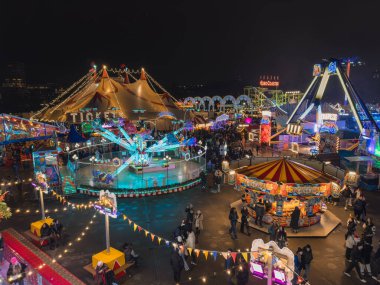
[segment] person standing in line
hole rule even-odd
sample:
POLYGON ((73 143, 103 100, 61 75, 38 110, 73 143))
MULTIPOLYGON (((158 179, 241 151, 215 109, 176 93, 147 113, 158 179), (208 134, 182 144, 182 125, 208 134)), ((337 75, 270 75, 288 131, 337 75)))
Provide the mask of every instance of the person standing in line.
POLYGON ((300 215, 300 211, 298 207, 296 206, 294 210, 291 215, 291 220, 290 225, 294 233, 298 233, 299 221, 300 215))
POLYGON ((301 259, 302 269, 304 269, 303 278, 307 281, 309 276, 311 267, 311 263, 313 259, 313 256, 311 246, 308 244, 303 248, 302 253, 301 259))
POLYGON ((358 197, 360 198, 355 199, 354 205, 353 205, 355 217, 357 221, 357 223, 359 223, 361 222, 361 218, 363 211, 364 205, 364 201, 363 203, 362 197, 358 197))
POLYGON ((184 261, 182 257, 179 252, 179 248, 174 248, 171 254, 170 259, 170 264, 172 268, 173 272, 174 280, 176 283, 178 285, 180 284, 181 272, 184 268, 184 261))
POLYGON ((372 245, 372 241, 374 236, 376 233, 376 228, 374 224, 373 223, 371 218, 367 218, 366 222, 363 225, 363 234, 364 242, 368 244, 372 245))
POLYGON ((366 270, 369 276, 372 277, 371 263, 371 259, 372 249, 373 249, 372 245, 364 242, 363 245, 362 255, 362 259, 359 263, 359 265, 362 277, 363 276, 365 276, 364 271, 365 270, 366 270))
POLYGON ((185 211, 186 213, 186 223, 188 228, 192 228, 194 217, 194 213, 193 206, 192 204, 188 204, 188 206, 187 206, 185 211))
POLYGON ((236 226, 237 221, 238 219, 238 215, 235 207, 234 207, 232 208, 231 209, 229 215, 230 224, 231 226, 229 230, 229 232, 231 235, 232 239, 237 239, 236 226))
POLYGON ((351 254, 351 261, 348 266, 344 272, 345 275, 349 277, 351 277, 351 272, 354 267, 359 277, 359 279, 362 283, 366 283, 366 281, 362 275, 360 270, 359 263, 362 259, 362 255, 363 245, 361 242, 353 247, 351 254))
POLYGON ((204 219, 202 212, 199 210, 197 210, 197 211, 194 218, 195 220, 195 239, 196 237, 195 243, 197 244, 199 241, 199 237, 200 233, 203 229, 203 217, 204 219))
POLYGON ((260 227, 263 227, 262 223, 263 215, 264 217, 265 207, 262 199, 259 199, 258 203, 256 203, 255 209, 256 215, 255 224, 258 225, 258 222, 260 227))
POLYGON ((243 233, 244 233, 244 228, 246 228, 247 234, 249 236, 251 235, 249 230, 249 226, 248 222, 249 218, 249 214, 248 210, 246 206, 244 206, 241 210, 241 223, 240 232, 243 233))

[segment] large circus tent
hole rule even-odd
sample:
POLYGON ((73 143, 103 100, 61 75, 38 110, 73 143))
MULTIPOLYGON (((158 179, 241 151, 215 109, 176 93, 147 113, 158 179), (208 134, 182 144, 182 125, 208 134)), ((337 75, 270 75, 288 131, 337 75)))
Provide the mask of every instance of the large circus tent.
POLYGON ((178 107, 176 99, 172 96, 161 86, 143 69, 139 73, 139 78, 135 78, 136 74, 126 70, 107 70, 104 66, 103 70, 97 71, 93 69, 87 74, 71 86, 62 94, 32 116, 31 119, 48 122, 57 122, 80 123, 86 121, 90 121, 98 117, 111 118, 121 117, 131 121, 150 120, 154 121, 158 129, 165 129, 170 128, 171 121, 183 119, 184 113, 182 109, 178 107))

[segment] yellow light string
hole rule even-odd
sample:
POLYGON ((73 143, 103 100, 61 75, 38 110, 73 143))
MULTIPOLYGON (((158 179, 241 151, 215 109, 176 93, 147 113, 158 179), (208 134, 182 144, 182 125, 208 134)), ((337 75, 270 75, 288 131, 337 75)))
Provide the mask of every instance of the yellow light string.
MULTIPOLYGON (((0 186, 12 186, 24 183, 28 183, 32 181, 33 179, 31 178, 27 178, 29 179, 19 179, 15 181, 5 182, 0 183, 0 186)), ((7 178, 4 178, 0 179, 0 180, 5 179, 7 178)))
POLYGON ((64 205, 66 205, 74 209, 88 209, 93 208, 94 203, 91 201, 90 201, 87 203, 76 203, 70 202, 63 196, 59 194, 53 190, 51 193, 56 199, 64 205))
POLYGON ((73 242, 69 242, 67 245, 60 254, 57 255, 55 259, 54 257, 52 261, 54 263, 58 260, 56 259, 61 259, 65 254, 69 253, 69 249, 72 248, 74 242, 79 242, 83 240, 83 238, 90 229, 90 228, 93 223, 93 219, 97 218, 96 217, 96 212, 91 218, 82 231, 78 236, 78 237, 73 240, 73 242))

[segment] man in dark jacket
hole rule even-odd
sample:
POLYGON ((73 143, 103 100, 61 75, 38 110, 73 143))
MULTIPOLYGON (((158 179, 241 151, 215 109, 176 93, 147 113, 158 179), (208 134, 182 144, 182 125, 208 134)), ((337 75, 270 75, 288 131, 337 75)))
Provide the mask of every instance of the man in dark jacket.
POLYGON ((293 232, 297 233, 298 232, 298 228, 300 215, 300 211, 298 207, 296 206, 294 210, 291 215, 291 220, 290 225, 293 231, 293 232))
POLYGON ((203 169, 200 174, 201 182, 201 190, 204 191, 207 189, 207 175, 205 171, 203 169))
POLYGON ((241 223, 240 232, 243 233, 244 233, 244 227, 246 228, 247 234, 249 237, 250 235, 248 221, 249 217, 249 213, 247 208, 245 205, 241 210, 241 223))
POLYGON ((363 212, 364 206, 364 202, 362 198, 360 197, 356 199, 353 206, 354 210, 354 213, 357 220, 359 221, 361 220, 361 216, 363 212))
POLYGON ((231 228, 230 226, 229 232, 231 235, 232 239, 237 239, 236 228, 236 224, 238 219, 238 215, 236 210, 237 209, 233 207, 230 211, 229 217, 231 228))
POLYGON ((170 264, 172 268, 174 276, 174 281, 177 283, 175 284, 179 284, 180 280, 181 271, 184 269, 184 262, 182 256, 179 255, 178 249, 174 249, 171 254, 170 259, 170 264))
POLYGON ((259 222, 260 227, 262 227, 262 220, 264 215, 265 209, 265 205, 264 207, 263 201, 261 198, 256 204, 255 208, 256 216, 255 223, 257 226, 259 222))
POLYGON ((359 245, 354 245, 354 246, 351 252, 351 261, 348 266, 344 272, 345 275, 349 277, 351 277, 351 274, 350 274, 353 268, 356 270, 358 275, 361 282, 366 283, 366 281, 362 275, 360 270, 359 263, 360 261, 361 263, 363 256, 362 255, 363 248, 363 244, 361 243, 357 244, 359 245))
POLYGON ((310 271, 311 261, 313 260, 313 256, 311 247, 309 244, 305 246, 302 251, 301 262, 302 269, 304 270, 303 277, 306 280, 308 280, 309 275, 310 271))

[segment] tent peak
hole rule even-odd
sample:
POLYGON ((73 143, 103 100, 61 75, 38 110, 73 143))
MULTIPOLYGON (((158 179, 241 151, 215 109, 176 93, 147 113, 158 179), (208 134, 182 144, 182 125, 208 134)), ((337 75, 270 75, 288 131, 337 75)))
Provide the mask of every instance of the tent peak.
POLYGON ((104 64, 103 69, 102 78, 108 78, 109 76, 107 70, 107 68, 104 64))
POLYGON ((146 73, 144 68, 142 68, 141 71, 140 80, 147 80, 146 73))

